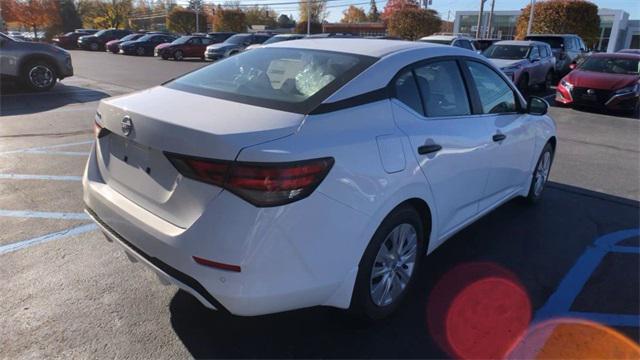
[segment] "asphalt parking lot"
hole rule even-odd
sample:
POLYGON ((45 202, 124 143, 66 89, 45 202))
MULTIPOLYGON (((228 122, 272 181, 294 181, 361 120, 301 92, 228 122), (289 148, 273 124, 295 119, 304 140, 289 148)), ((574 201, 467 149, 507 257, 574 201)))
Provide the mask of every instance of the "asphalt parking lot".
POLYGON ((515 201, 509 202, 451 239, 429 256, 411 297, 395 317, 380 323, 365 324, 336 309, 316 308, 253 318, 239 318, 208 311, 188 294, 159 284, 154 274, 141 265, 131 263, 117 245, 107 242, 83 213, 82 194, 80 179, 92 140, 95 109, 100 99, 153 86, 206 64, 198 61, 175 62, 143 57, 72 51, 76 76, 64 80, 49 93, 31 94, 3 87, 0 104, 0 278, 0 358, 71 357, 128 357, 143 358, 334 357, 437 358, 448 357, 435 340, 429 306, 437 295, 438 283, 456 269, 486 267, 508 271, 527 294, 532 322, 563 318, 587 319, 615 330, 636 342, 640 341, 640 260, 640 119, 555 107, 550 112, 558 124, 558 149, 544 200, 532 208, 515 201))

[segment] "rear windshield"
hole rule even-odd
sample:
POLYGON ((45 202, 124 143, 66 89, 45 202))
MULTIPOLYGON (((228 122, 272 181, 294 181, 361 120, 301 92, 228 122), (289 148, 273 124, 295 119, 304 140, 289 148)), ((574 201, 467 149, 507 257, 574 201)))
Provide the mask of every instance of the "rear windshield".
POLYGON ((143 36, 140 34, 131 34, 126 36, 125 36, 119 40, 124 41, 129 41, 134 40, 143 36))
POLYGON ((250 35, 233 35, 225 41, 227 43, 237 45, 243 44, 246 41, 250 39, 250 35))
POLYGON ((549 44, 551 48, 556 49, 562 48, 561 47, 564 42, 562 37, 546 37, 531 36, 524 38, 527 40, 533 40, 543 42, 549 44))
POLYGON ((493 44, 482 53, 485 57, 495 59, 507 59, 512 60, 523 59, 527 57, 530 50, 530 46, 508 45, 503 45, 493 44))
POLYGON ((376 61, 378 58, 343 53, 305 49, 273 48, 261 48, 235 55, 190 73, 166 84, 170 88, 259 106, 300 113, 308 113, 339 88, 376 61))
POLYGON ((617 74, 623 74, 638 75, 640 70, 638 59, 628 59, 608 57, 589 57, 579 66, 580 70, 608 73, 617 74))
POLYGON ((264 44, 265 45, 269 44, 274 43, 285 41, 300 39, 303 37, 301 36, 273 36, 265 41, 264 44))

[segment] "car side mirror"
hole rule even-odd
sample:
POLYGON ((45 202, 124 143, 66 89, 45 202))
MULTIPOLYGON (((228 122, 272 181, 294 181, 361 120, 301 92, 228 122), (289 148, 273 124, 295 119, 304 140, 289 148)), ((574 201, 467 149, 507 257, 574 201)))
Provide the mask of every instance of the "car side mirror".
POLYGON ((536 62, 540 61, 540 58, 539 57, 534 57, 530 59, 531 62, 534 63, 532 62, 536 62))
POLYGON ((527 113, 534 115, 539 115, 539 116, 547 114, 549 106, 546 100, 540 97, 534 96, 529 98, 527 105, 527 113))

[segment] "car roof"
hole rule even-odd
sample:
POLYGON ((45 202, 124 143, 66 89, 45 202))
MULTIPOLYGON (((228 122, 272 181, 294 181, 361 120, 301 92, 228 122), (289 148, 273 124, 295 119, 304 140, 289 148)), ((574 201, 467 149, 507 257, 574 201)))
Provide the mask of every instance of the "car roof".
POLYGON ((520 40, 502 40, 504 41, 499 41, 494 44, 499 45, 513 45, 524 46, 541 45, 548 46, 548 44, 543 42, 538 41, 520 40))
MULTIPOLYGON (((325 38, 321 39, 315 38, 306 38, 298 40, 294 42, 283 42, 266 45, 266 47, 278 47, 311 49, 346 53, 376 57, 380 57, 404 50, 431 47, 449 47, 449 46, 419 42, 397 40, 379 39, 368 39, 353 37, 355 38, 325 38)), ((469 51, 462 49, 460 51, 469 51)))
POLYGON ((578 35, 574 34, 531 34, 526 36, 527 37, 567 37, 578 37, 578 35))
POLYGON ((610 58, 625 59, 636 60, 640 60, 640 54, 632 53, 622 53, 616 52, 618 53, 594 53, 589 57, 602 58, 610 58))

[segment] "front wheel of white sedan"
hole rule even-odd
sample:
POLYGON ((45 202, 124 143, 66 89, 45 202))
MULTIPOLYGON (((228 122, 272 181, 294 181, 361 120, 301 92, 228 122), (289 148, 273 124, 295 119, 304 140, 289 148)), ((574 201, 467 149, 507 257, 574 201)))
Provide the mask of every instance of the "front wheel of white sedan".
POLYGON ((411 287, 424 250, 424 237, 423 224, 417 211, 409 205, 402 205, 387 216, 374 235, 364 254, 359 266, 359 270, 354 291, 351 309, 359 315, 372 320, 378 320, 386 317, 395 311, 411 287))
POLYGON ((553 146, 549 143, 547 143, 544 148, 534 170, 529 192, 526 198, 528 202, 535 203, 541 199, 543 191, 548 179, 553 161, 554 153, 553 146))

